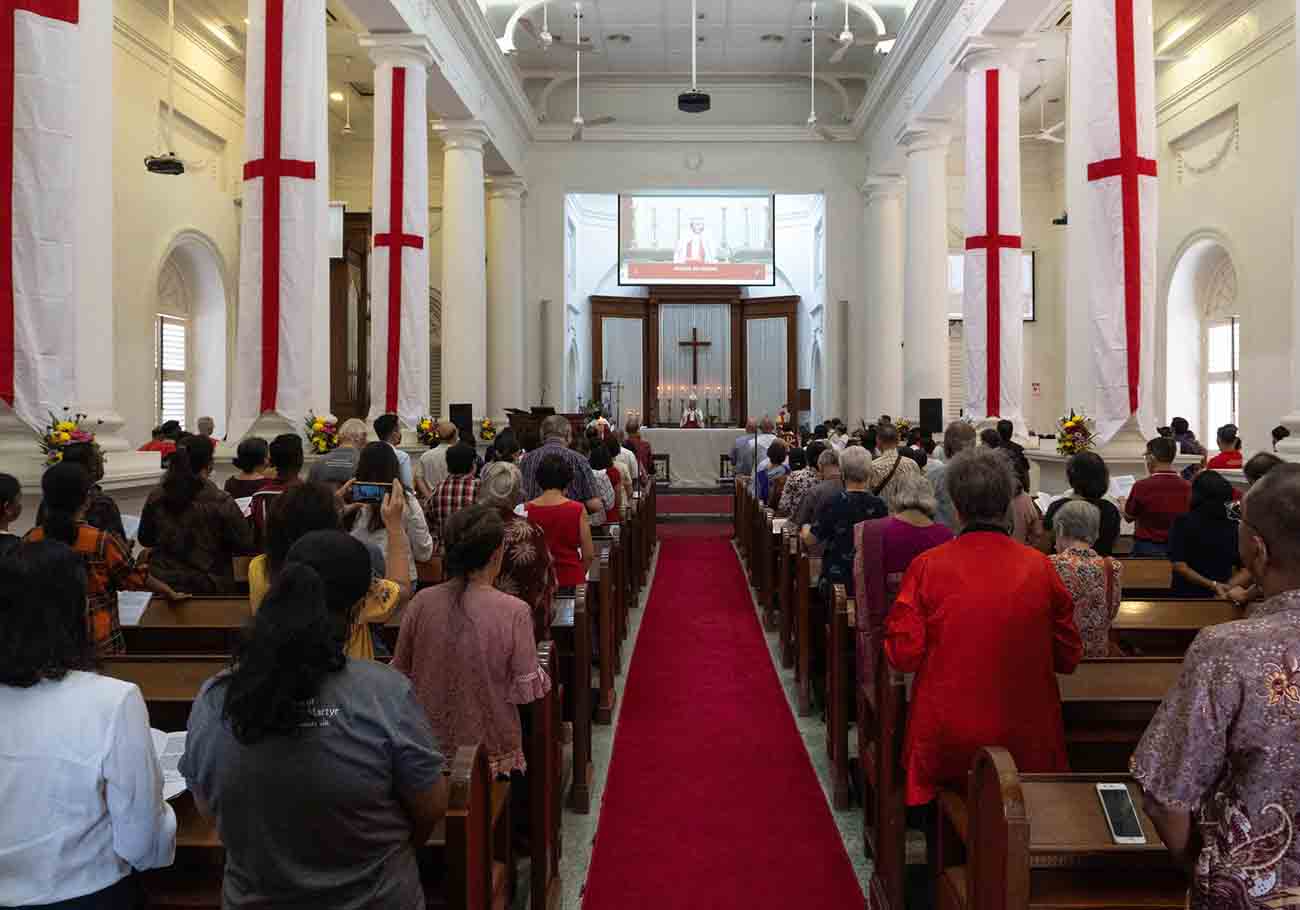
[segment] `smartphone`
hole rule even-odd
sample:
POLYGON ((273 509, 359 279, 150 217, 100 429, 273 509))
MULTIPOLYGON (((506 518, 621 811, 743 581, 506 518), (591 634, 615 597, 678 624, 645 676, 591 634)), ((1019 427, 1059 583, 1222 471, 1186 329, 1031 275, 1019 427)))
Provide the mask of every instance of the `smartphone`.
POLYGON ((353 503, 369 503, 380 504, 392 488, 392 483, 358 483, 353 484, 350 490, 353 503))
POLYGON ((1123 783, 1097 783, 1096 787, 1111 833, 1113 841, 1117 844, 1130 845, 1139 845, 1147 843, 1137 811, 1127 785, 1123 783))

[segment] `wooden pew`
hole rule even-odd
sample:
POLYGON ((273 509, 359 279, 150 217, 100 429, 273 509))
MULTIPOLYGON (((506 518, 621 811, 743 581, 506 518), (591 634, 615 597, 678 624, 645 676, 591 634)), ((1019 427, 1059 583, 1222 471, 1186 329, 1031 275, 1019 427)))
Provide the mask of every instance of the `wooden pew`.
POLYGON ((597 542, 598 557, 592 564, 587 577, 587 602, 597 625, 600 639, 598 675, 599 692, 595 713, 595 722, 606 726, 611 723, 616 700, 615 677, 615 657, 618 647, 618 634, 612 585, 611 547, 597 542))
POLYGON ((1184 908, 1187 886, 1142 807, 1141 793, 1126 775, 1020 775, 1008 751, 989 747, 976 754, 965 797, 949 793, 940 798, 938 907, 942 910, 1034 910, 1038 908, 1184 908), (1125 783, 1131 793, 1147 842, 1143 845, 1118 845, 1113 842, 1094 786, 1100 782, 1125 783))
POLYGON ((150 600, 137 625, 122 627, 127 654, 232 654, 243 637, 245 629, 253 615, 248 597, 218 596, 198 596, 174 604, 156 596, 150 600))
MULTIPOLYGON (((458 910, 491 910, 505 903, 511 879, 509 857, 494 858, 494 843, 508 827, 509 812, 508 783, 492 781, 485 747, 481 745, 458 748, 450 763, 448 810, 424 847, 417 851, 429 906, 444 906, 458 910)), ((214 826, 199 814, 191 794, 187 792, 173 802, 178 821, 176 859, 171 867, 138 875, 148 899, 148 906, 157 910, 221 907, 224 849, 214 826)))
POLYGON ((1190 599, 1186 600, 1124 600, 1112 625, 1112 636, 1123 645, 1134 648, 1146 656, 1182 656, 1203 627, 1239 620, 1246 615, 1245 610, 1232 602, 1219 600, 1190 599))
POLYGON ((796 567, 795 620, 796 675, 799 716, 808 716, 812 714, 812 664, 815 632, 814 628, 821 617, 820 597, 817 590, 821 572, 821 557, 813 557, 801 549, 796 567))
POLYGON ((833 588, 833 603, 827 637, 827 748, 832 770, 832 807, 838 810, 848 809, 850 803, 850 778, 849 727, 856 714, 855 694, 856 686, 856 619, 853 603, 848 599, 845 586, 836 584, 833 588))
POLYGON ((781 605, 780 650, 782 666, 788 669, 795 666, 796 578, 799 550, 798 531, 792 520, 783 527, 780 548, 780 567, 777 588, 781 605))
POLYGON ((1134 557, 1127 557, 1118 559, 1122 567, 1122 583, 1125 597, 1135 596, 1142 592, 1157 594, 1167 593, 1171 589, 1173 581, 1172 564, 1169 560, 1160 558, 1134 557))
POLYGON ((564 716, 572 724, 573 736, 572 781, 568 798, 569 807, 580 814, 589 814, 593 773, 592 753, 591 658, 591 625, 587 604, 587 587, 579 586, 575 597, 556 597, 551 636, 557 647, 564 692, 564 716))
POLYGON ((156 655, 111 656, 104 659, 101 668, 102 675, 133 683, 139 687, 146 703, 152 726, 165 731, 178 731, 187 729, 189 715, 194 699, 205 682, 230 665, 230 657, 225 654, 156 655))
POLYGON ((772 631, 778 628, 778 607, 776 595, 776 584, 780 551, 781 530, 785 523, 785 519, 777 518, 773 509, 764 509, 759 544, 760 573, 759 604, 763 612, 764 626, 767 631, 772 631))

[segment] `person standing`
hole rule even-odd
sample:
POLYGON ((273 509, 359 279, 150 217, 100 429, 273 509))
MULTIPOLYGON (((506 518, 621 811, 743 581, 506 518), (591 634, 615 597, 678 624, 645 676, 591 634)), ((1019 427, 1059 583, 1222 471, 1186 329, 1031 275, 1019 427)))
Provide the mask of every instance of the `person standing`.
POLYGON ((1191 879, 1188 906, 1193 910, 1247 910, 1291 904, 1300 889, 1300 838, 1295 837, 1295 820, 1300 814, 1300 767, 1295 760, 1295 745, 1300 735, 1300 556, 1300 465, 1282 464, 1270 471, 1246 495, 1237 543, 1239 559, 1259 584, 1263 600, 1252 608, 1249 618, 1202 629, 1186 654, 1180 679, 1161 704, 1131 759, 1131 772, 1144 793, 1145 809, 1171 855, 1191 879))
POLYGON ((398 476, 403 486, 407 491, 424 492, 417 489, 414 483, 413 471, 409 454, 399 448, 402 440, 402 434, 397 414, 386 413, 375 419, 373 426, 378 439, 387 444, 392 448, 396 456, 398 464, 398 476))
POLYGON ((951 531, 955 533, 959 531, 954 509, 946 484, 946 472, 948 463, 961 452, 974 448, 976 443, 976 433, 972 424, 960 420, 950 423, 945 430, 943 444, 944 457, 942 461, 935 459, 927 463, 924 474, 931 483, 935 494, 937 506, 936 519, 951 531))
POLYGON ((803 537, 806 546, 822 545, 824 549, 820 587, 824 596, 829 595, 834 584, 845 584, 851 597, 854 593, 853 569, 854 557, 854 528, 862 522, 886 517, 889 513, 885 502, 869 489, 870 459, 866 449, 850 445, 839 455, 839 465, 844 491, 826 499, 819 509, 812 524, 803 537))
POLYGON ((582 503, 590 514, 603 512, 606 507, 596 487, 594 476, 587 460, 583 455, 569 447, 572 440, 572 427, 567 418, 560 415, 550 415, 542 423, 543 444, 530 452, 521 459, 520 466, 524 482, 525 497, 536 500, 543 492, 538 475, 542 463, 552 455, 563 459, 569 467, 571 475, 563 492, 567 499, 582 503))
POLYGON ((429 529, 435 540, 441 543, 443 529, 453 514, 475 503, 478 494, 479 482, 475 475, 475 452, 473 448, 459 443, 451 447, 446 457, 447 476, 435 485, 428 500, 427 515, 429 529))
POLYGON ((736 438, 733 444, 731 455, 734 476, 738 478, 745 478, 751 476, 756 466, 756 444, 757 422, 751 417, 746 423, 745 434, 736 438))
POLYGON ((441 421, 436 426, 437 445, 421 455, 415 468, 416 475, 430 491, 448 477, 447 457, 450 450, 459 440, 459 431, 455 424, 448 421, 441 421))
POLYGON ((1123 504, 1123 510, 1126 517, 1135 523, 1133 555, 1140 557, 1165 557, 1168 553, 1169 533, 1176 519, 1188 511, 1192 485, 1177 472, 1174 466, 1177 450, 1174 438, 1157 437, 1148 441, 1145 457, 1148 476, 1137 482, 1123 504))
POLYGON ((1189 423, 1184 417, 1174 417, 1171 422, 1170 427, 1175 441, 1178 445, 1180 454, 1189 455, 1198 455, 1203 456, 1207 454, 1205 447, 1197 440, 1195 434, 1191 431, 1189 423))
POLYGON ((1049 557, 1074 601, 1074 621, 1082 639, 1085 658, 1105 658, 1110 652, 1110 627, 1122 603, 1122 563, 1098 554, 1092 547, 1100 533, 1100 511, 1090 503, 1080 500, 1071 500, 1057 513, 1056 554, 1049 557))
POLYGON ((903 476, 911 474, 920 475, 921 470, 916 461, 906 457, 898 450, 899 438, 897 427, 893 423, 881 425, 878 429, 877 438, 880 454, 872 463, 870 481, 871 491, 877 496, 888 498, 903 476))
POLYGON ((641 475, 646 478, 645 485, 650 486, 654 481, 655 476, 652 447, 642 436, 640 423, 634 420, 628 420, 625 426, 627 445, 636 455, 641 475))
POLYGON ((1238 427, 1233 424, 1227 424, 1217 429, 1216 440, 1219 450, 1218 454, 1212 457, 1207 464, 1207 469, 1216 471, 1225 470, 1238 470, 1242 468, 1244 461, 1244 457, 1242 453, 1242 442, 1239 436, 1238 427))
POLYGON ((1007 747, 1022 773, 1068 771, 1061 706, 1056 673, 1072 673, 1082 656, 1082 644, 1073 620, 1073 600, 1046 556, 1010 539, 1007 517, 1016 482, 1006 456, 982 449, 957 455, 948 467, 947 480, 962 531, 956 540, 923 553, 911 563, 885 625, 885 652, 890 664, 901 673, 916 673, 904 747, 907 805, 918 806, 932 802, 943 785, 964 783, 975 751, 991 742, 1007 747))
MULTIPOLYGON (((114 534, 130 548, 130 542, 125 532, 120 510, 114 499, 99 486, 105 475, 103 450, 94 442, 70 444, 64 448, 62 463, 73 463, 83 465, 89 476, 91 485, 85 509, 84 520, 91 527, 114 534)), ((42 501, 37 511, 36 524, 44 524, 45 505, 42 501)))
POLYGON ((701 428, 705 426, 705 415, 698 409, 698 397, 692 393, 688 400, 688 406, 683 412, 679 424, 681 428, 701 428))
POLYGON ((238 473, 226 479, 223 487, 224 491, 235 499, 249 498, 269 484, 271 480, 266 473, 270 466, 268 442, 263 437, 250 436, 240 441, 233 464, 238 473))
POLYGON ((323 483, 340 487, 354 476, 361 449, 366 445, 368 433, 365 423, 357 418, 350 418, 343 423, 339 430, 339 447, 319 458, 309 471, 308 480, 313 483, 323 483))

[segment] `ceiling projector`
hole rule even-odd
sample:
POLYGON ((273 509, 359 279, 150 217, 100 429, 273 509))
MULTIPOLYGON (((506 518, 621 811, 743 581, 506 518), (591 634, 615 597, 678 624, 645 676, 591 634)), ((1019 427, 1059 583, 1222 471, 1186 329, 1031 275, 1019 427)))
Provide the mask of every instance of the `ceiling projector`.
POLYGON ((176 176, 184 174, 185 170, 184 163, 176 156, 170 153, 158 156, 149 156, 144 159, 146 170, 151 173, 176 176))
POLYGON ((680 94, 678 98, 678 109, 685 113, 702 113, 711 110, 711 98, 709 94, 694 90, 680 94))

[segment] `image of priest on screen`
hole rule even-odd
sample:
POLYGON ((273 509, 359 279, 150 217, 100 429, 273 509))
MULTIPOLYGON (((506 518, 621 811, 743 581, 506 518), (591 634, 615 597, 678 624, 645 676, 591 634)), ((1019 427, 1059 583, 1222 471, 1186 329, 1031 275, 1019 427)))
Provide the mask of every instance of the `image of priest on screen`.
POLYGON ((675 249, 673 261, 676 264, 699 265, 717 262, 716 246, 710 232, 708 231, 704 217, 698 214, 693 214, 688 221, 688 228, 679 240, 675 249))

